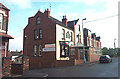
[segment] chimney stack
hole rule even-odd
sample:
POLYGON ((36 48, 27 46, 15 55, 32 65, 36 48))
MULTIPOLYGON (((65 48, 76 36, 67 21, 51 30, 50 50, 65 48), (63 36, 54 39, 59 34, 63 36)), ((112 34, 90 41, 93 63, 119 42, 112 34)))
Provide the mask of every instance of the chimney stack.
POLYGON ((47 11, 46 8, 44 12, 48 18, 50 16, 50 12, 48 8, 47 7, 47 11))
POLYGON ((63 16, 62 23, 67 26, 67 20, 66 16, 67 15, 63 16))

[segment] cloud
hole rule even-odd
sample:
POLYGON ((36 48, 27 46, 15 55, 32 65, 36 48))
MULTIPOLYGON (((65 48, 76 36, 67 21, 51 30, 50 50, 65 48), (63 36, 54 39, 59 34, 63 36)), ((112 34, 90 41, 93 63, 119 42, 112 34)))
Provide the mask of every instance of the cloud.
POLYGON ((9 4, 12 6, 13 5, 17 6, 22 9, 31 8, 31 2, 32 4, 31 0, 2 0, 1 2, 9 4))
POLYGON ((13 38, 15 39, 10 39, 9 42, 9 47, 10 51, 19 50, 23 50, 23 35, 21 33, 21 35, 14 37, 13 38))
MULTIPOLYGON (((102 47, 114 47, 114 41, 115 37, 117 40, 115 41, 118 41, 118 16, 110 17, 111 18, 106 18, 104 17, 114 16, 112 15, 117 15, 118 13, 118 1, 112 0, 106 0, 105 3, 106 1, 106 6, 105 4, 106 9, 105 11, 99 12, 98 12, 94 10, 87 9, 85 12, 85 15, 84 13, 82 18, 85 18, 86 16, 87 20, 85 22, 89 21, 87 22, 89 23, 84 23, 84 27, 88 28, 89 29, 93 31, 91 32, 95 32, 97 36, 101 36, 102 47), (94 21, 92 20, 97 20, 98 18, 98 21, 94 21), (103 19, 100 18, 105 18, 103 19), (102 20, 99 20, 100 19, 102 20), (89 22, 90 21, 92 22, 89 22)), ((118 46, 118 42, 115 43, 117 43, 116 45, 118 46)))

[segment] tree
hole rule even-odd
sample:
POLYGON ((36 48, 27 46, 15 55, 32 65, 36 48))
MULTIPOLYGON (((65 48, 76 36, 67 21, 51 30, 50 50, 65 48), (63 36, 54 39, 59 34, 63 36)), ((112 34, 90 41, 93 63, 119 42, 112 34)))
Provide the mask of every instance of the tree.
POLYGON ((103 55, 109 54, 108 53, 108 48, 107 47, 103 47, 102 51, 103 55))

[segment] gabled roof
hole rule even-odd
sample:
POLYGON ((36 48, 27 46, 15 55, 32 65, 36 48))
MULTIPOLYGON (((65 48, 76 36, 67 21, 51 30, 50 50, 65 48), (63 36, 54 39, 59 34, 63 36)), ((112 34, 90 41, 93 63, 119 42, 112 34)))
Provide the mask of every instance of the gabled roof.
POLYGON ((74 25, 76 25, 79 19, 71 21, 69 21, 67 23, 68 27, 72 29, 73 31, 74 29, 74 25))
POLYGON ((60 25, 71 30, 73 30, 71 28, 65 25, 60 21, 56 19, 51 16, 49 18, 55 22, 55 23, 60 25))
POLYGON ((0 8, 10 11, 11 10, 6 7, 1 3, 0 4, 0 8))

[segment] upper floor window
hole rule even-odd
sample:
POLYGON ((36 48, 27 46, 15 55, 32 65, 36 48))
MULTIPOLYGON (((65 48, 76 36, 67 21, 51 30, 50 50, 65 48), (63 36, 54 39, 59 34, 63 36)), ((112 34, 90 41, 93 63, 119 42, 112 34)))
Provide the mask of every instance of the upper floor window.
POLYGON ((62 39, 63 40, 65 40, 65 31, 66 30, 62 29, 63 31, 62 36, 63 34, 62 39))
POLYGON ((3 23, 3 16, 4 15, 0 14, 0 29, 2 29, 3 23))
POLYGON ((79 32, 80 30, 80 24, 79 26, 79 32))
POLYGON ((38 38, 37 34, 37 30, 34 30, 34 39, 36 40, 38 38))
POLYGON ((73 35, 71 31, 71 41, 73 41, 73 35))
POLYGON ((42 39, 42 31, 43 30, 39 29, 39 39, 42 39))
POLYGON ((99 42, 97 40, 97 47, 99 47, 99 42))
POLYGON ((36 22, 37 25, 41 24, 40 23, 40 17, 38 15, 36 22))
POLYGON ((66 38, 69 38, 70 40, 70 35, 69 30, 66 34, 66 38))

